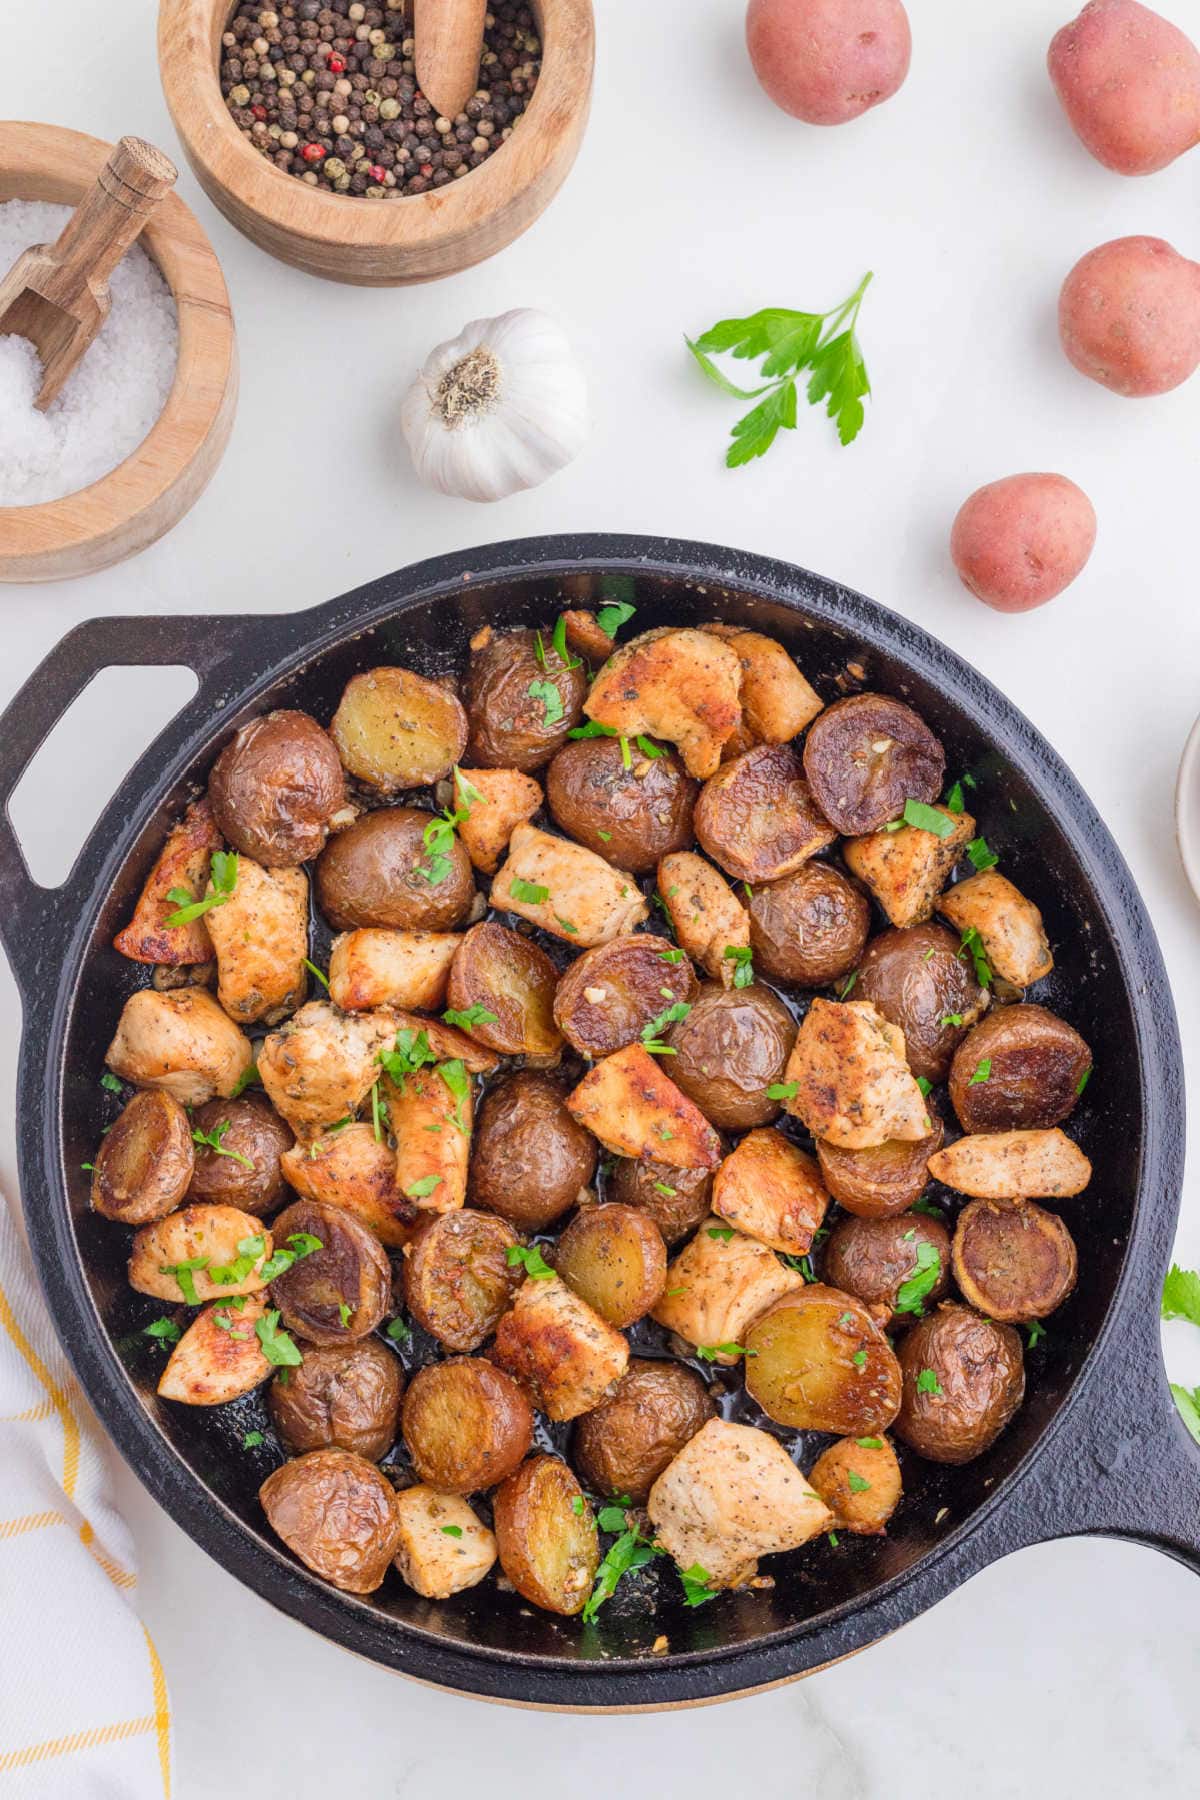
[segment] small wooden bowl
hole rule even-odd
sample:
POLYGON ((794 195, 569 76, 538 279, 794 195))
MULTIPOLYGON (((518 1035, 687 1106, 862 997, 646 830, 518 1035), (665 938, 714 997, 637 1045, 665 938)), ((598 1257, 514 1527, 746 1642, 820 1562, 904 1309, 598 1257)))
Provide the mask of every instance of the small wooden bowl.
MULTIPOLYGON (((236 339, 225 282, 210 243, 191 211, 172 193, 164 198, 138 240, 159 267, 176 301, 179 332, 177 369, 160 418, 128 457, 95 483, 59 500, 28 506, 0 506, 0 582, 38 582, 77 576, 108 567, 144 549, 175 525, 199 497, 220 461, 232 428, 238 389, 236 339)), ((0 124, 0 202, 16 198, 75 205, 103 168, 113 147, 88 135, 47 125, 15 122, 0 124)))
POLYGON ((594 23, 591 0, 530 0, 543 44, 542 69, 529 106, 506 144, 466 177, 421 195, 382 199, 324 192, 275 167, 248 144, 230 115, 219 85, 220 40, 232 10, 231 0, 159 0, 159 55, 165 98, 190 165, 211 200, 235 227, 279 259, 321 277, 362 286, 401 285, 438 278, 476 264, 510 243, 538 217, 562 183, 575 158, 588 118, 594 56, 594 23))

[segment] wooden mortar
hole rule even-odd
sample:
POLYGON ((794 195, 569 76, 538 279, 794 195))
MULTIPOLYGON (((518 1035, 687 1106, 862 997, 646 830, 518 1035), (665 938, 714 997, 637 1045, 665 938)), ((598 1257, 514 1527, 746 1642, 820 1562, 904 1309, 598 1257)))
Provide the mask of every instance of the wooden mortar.
MULTIPOLYGON (((177 195, 163 198, 138 240, 162 271, 177 308, 179 340, 175 377, 160 416, 143 441, 119 465, 91 485, 61 499, 30 506, 0 506, 0 582, 37 582, 78 576, 113 565, 147 547, 177 523, 199 497, 219 463, 232 429, 238 387, 236 341, 228 296, 220 266, 199 223, 177 195)), ((113 146, 90 136, 45 124, 0 123, 0 203, 15 198, 76 205, 108 162, 113 146)))
POLYGON ((219 85, 220 39, 233 10, 231 0, 160 0, 158 42, 163 91, 188 161, 206 193, 229 221, 269 253, 312 274, 355 285, 390 286, 434 279, 474 265, 509 244, 539 216, 562 183, 575 158, 588 117, 594 57, 594 21, 591 0, 530 0, 543 46, 541 73, 531 100, 509 140, 470 175, 420 195, 371 199, 319 190, 274 166, 245 140, 229 112, 219 85))

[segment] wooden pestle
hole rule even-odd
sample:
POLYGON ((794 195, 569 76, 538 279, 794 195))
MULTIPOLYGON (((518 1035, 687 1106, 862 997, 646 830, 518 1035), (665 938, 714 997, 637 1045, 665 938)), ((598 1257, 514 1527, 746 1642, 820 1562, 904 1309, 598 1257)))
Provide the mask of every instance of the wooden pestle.
POLYGON ((109 277, 177 177, 177 169, 164 154, 143 140, 125 136, 117 143, 98 179, 80 203, 53 245, 35 245, 24 250, 0 283, 0 334, 20 335, 34 342, 43 366, 43 381, 34 405, 45 411, 93 340, 110 311, 109 277))
POLYGON ((464 108, 478 86, 487 0, 414 0, 415 70, 419 86, 441 116, 453 120, 464 108))

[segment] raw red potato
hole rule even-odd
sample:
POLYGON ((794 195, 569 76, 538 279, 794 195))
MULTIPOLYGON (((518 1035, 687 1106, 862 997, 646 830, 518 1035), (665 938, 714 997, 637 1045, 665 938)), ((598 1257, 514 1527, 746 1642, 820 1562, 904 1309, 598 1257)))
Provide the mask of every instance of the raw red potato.
POLYGON ((1045 472, 1010 476, 977 489, 962 505, 951 532, 951 554, 962 582, 978 598, 1001 612, 1023 612, 1042 605, 1063 591, 1084 569, 1094 546, 1097 526, 1095 512, 1086 494, 1065 476, 1045 472))
POLYGON ((1108 168, 1126 175, 1146 175, 1161 169, 1200 142, 1200 52, 1180 29, 1136 0, 1091 0, 1074 20, 1054 36, 1047 56, 1050 76, 1071 125, 1086 148, 1108 168))
POLYGON ((1146 397, 1165 393, 1190 378, 1200 361, 1200 265, 1186 258, 1160 237, 1134 236, 1106 242, 1080 259, 1065 280, 1059 299, 1059 330, 1065 354, 1078 370, 1123 397, 1146 397))
POLYGON ((830 126, 848 122, 895 95, 907 76, 911 55, 911 32, 907 14, 900 0, 750 0, 746 18, 746 41, 756 76, 767 94, 782 110, 812 125, 830 126))

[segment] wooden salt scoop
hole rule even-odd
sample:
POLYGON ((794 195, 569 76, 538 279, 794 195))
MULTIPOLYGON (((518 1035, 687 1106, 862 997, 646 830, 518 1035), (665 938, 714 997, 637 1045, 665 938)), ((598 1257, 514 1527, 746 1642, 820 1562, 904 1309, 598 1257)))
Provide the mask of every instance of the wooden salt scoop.
POLYGON ((420 88, 442 117, 453 120, 463 109, 478 87, 487 0, 414 0, 415 72, 420 88))
POLYGON ((108 283, 112 272, 177 178, 177 169, 165 155, 144 140, 126 136, 118 142, 92 188, 85 195, 53 245, 33 245, 22 252, 0 284, 0 333, 23 336, 33 342, 43 364, 43 381, 34 405, 45 411, 106 320, 111 304, 108 283))

